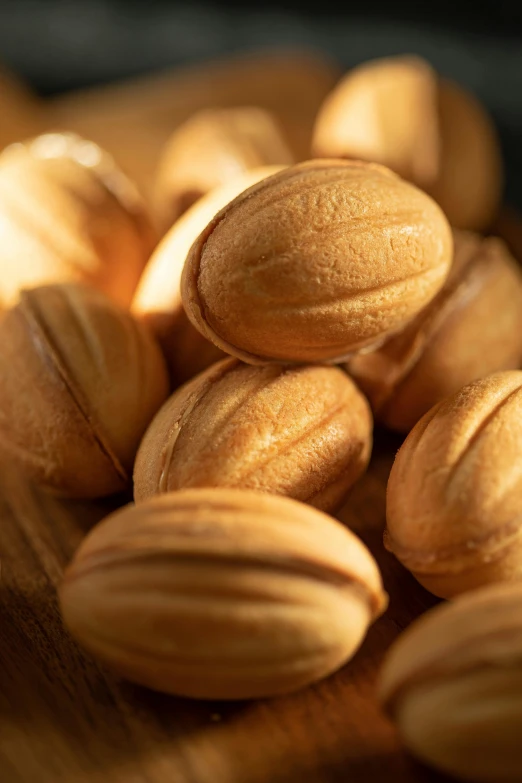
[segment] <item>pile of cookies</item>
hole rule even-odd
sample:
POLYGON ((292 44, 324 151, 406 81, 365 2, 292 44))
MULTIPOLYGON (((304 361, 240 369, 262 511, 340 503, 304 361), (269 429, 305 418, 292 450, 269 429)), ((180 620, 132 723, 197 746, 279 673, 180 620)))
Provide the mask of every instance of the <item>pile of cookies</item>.
POLYGON ((12 86, 6 95, 6 146, 0 157, 0 369, 0 453, 45 489, 62 496, 94 499, 133 489, 134 499, 89 532, 65 574, 59 597, 65 625, 86 649, 120 675, 160 691, 205 699, 262 698, 296 690, 331 674, 353 656, 389 601, 374 556, 334 515, 370 462, 374 421, 407 436, 389 475, 385 545, 425 588, 451 603, 438 606, 407 629, 388 654, 380 681, 380 697, 409 749, 418 757, 465 780, 495 783, 522 779, 522 525, 519 509, 522 484, 522 269, 492 228, 500 213, 503 179, 501 154, 492 121, 474 97, 414 56, 365 63, 349 73, 327 94, 309 134, 307 160, 288 113, 250 104, 246 85, 244 105, 208 105, 174 128, 145 194, 119 166, 118 157, 68 129, 53 129, 53 117, 12 86), (24 139, 31 112, 46 132, 24 139))

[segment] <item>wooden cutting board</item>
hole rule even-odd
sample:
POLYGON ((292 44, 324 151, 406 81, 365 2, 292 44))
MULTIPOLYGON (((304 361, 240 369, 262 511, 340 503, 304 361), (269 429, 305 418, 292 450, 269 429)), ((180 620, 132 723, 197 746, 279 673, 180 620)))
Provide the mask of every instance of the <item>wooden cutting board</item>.
POLYGON ((389 611, 375 624, 355 659, 326 681, 289 697, 249 703, 205 703, 163 696, 115 679, 80 650, 62 628, 56 602, 56 588, 64 568, 85 532, 107 512, 127 499, 96 504, 62 502, 43 494, 8 465, 0 466, 0 782, 7 783, 430 783, 444 779, 412 762, 400 749, 391 724, 382 716, 374 695, 375 680, 384 652, 404 627, 435 602, 383 548, 382 537, 385 515, 385 486, 398 441, 389 435, 379 433, 370 470, 354 489, 339 518, 362 537, 377 558, 391 599, 389 611))

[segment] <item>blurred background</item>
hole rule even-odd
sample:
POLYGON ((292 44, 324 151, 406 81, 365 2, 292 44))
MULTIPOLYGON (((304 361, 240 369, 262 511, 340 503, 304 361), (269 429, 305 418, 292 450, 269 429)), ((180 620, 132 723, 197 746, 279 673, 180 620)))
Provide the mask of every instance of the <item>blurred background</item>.
POLYGON ((316 3, 291 0, 272 0, 258 7, 233 0, 226 2, 158 0, 0 0, 0 60, 25 77, 41 95, 50 95, 176 66, 267 47, 295 47, 323 51, 346 69, 366 59, 408 52, 424 55, 442 74, 455 78, 479 96, 489 108, 498 124, 507 164, 507 199, 522 207, 522 4, 486 1, 476 5, 442 0, 411 9, 408 2, 378 2, 340 5, 332 0, 316 3))

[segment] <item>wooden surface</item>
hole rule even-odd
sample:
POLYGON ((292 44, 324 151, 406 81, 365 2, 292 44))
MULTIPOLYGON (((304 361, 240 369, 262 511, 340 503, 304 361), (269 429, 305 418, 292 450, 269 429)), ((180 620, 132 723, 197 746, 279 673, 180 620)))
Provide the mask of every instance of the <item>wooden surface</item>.
POLYGON ((380 434, 369 473, 357 485, 339 517, 363 538, 378 559, 391 600, 388 612, 376 623, 355 659, 329 679, 292 696, 272 700, 235 704, 193 702, 156 694, 113 678, 79 650, 63 629, 57 609, 55 589, 63 569, 85 532, 116 503, 94 504, 58 502, 35 489, 7 465, 0 470, 0 545, 1 567, 0 618, 0 783, 215 783, 433 783, 444 779, 418 766, 400 750, 392 728, 380 712, 374 696, 375 677, 384 652, 403 627, 435 601, 382 548, 386 481, 398 440, 380 434))

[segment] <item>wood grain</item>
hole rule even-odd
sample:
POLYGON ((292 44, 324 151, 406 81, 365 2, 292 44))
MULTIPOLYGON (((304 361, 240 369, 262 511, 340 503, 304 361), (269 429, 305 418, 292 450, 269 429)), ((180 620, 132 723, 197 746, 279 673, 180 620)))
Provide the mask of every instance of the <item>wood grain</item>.
POLYGON ((35 489, 9 465, 0 466, 0 545, 1 567, 0 610, 0 780, 4 783, 271 783, 431 783, 444 779, 418 766, 400 750, 392 727, 380 712, 374 696, 375 679, 384 651, 405 625, 435 602, 382 547, 386 481, 398 441, 380 434, 369 472, 357 485, 339 517, 365 540, 378 559, 391 600, 389 611, 375 624, 357 657, 333 677, 290 697, 242 704, 203 703, 163 696, 115 679, 80 650, 63 629, 57 608, 56 589, 63 569, 87 529, 126 498, 96 505, 58 501, 35 489))

